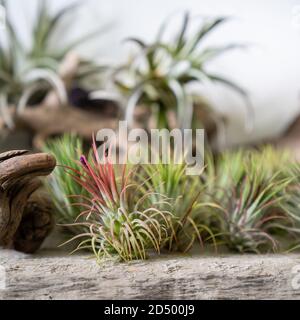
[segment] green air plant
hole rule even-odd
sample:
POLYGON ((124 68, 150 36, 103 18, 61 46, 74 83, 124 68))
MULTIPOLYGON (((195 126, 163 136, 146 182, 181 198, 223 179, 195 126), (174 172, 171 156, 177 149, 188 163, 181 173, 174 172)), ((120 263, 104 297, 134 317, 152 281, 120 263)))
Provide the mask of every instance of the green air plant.
POLYGON ((142 181, 146 181, 145 183, 146 187, 157 191, 152 195, 153 201, 160 202, 161 195, 167 196, 171 205, 172 216, 169 233, 170 237, 166 247, 168 250, 173 251, 187 252, 192 248, 197 240, 203 249, 205 241, 209 239, 214 241, 214 236, 207 224, 204 207, 211 205, 202 201, 205 190, 205 186, 201 179, 201 174, 204 172, 199 172, 199 176, 190 176, 186 174, 187 165, 182 161, 171 162, 165 165, 162 160, 157 165, 151 164, 143 166, 141 173, 142 181))
POLYGON ((216 220, 213 224, 215 234, 222 239, 221 243, 225 244, 230 249, 239 252, 253 252, 258 253, 263 251, 278 250, 278 242, 276 239, 277 232, 281 230, 287 230, 287 226, 291 224, 291 220, 282 207, 286 200, 286 188, 291 182, 291 178, 281 175, 280 170, 266 170, 265 163, 258 155, 257 151, 243 150, 232 152, 227 152, 220 156, 217 162, 216 171, 216 176, 213 182, 215 191, 213 196, 214 200, 219 206, 219 210, 215 212, 216 216, 216 220))
MULTIPOLYGON (((136 172, 133 169, 129 170, 126 165, 122 166, 112 164, 110 152, 108 154, 104 153, 100 155, 94 140, 92 154, 89 161, 84 155, 80 159, 82 165, 81 170, 70 169, 70 173, 73 178, 88 194, 83 202, 80 206, 85 208, 80 214, 77 219, 84 218, 84 222, 75 223, 74 226, 82 225, 89 230, 74 237, 71 241, 82 238, 85 238, 80 244, 77 249, 92 249, 98 261, 100 261, 104 258, 118 257, 122 261, 127 261, 137 259, 146 259, 149 250, 155 250, 158 254, 168 239, 169 222, 171 215, 169 211, 160 209, 161 202, 157 202, 152 198, 153 191, 142 189, 140 185, 136 184, 134 177, 136 172)), ((159 199, 167 204, 167 199, 163 197, 159 199)))
MULTIPOLYGON (((60 98, 62 104, 66 103, 68 98, 65 87, 58 73, 60 64, 65 56, 79 45, 99 34, 99 31, 81 37, 71 43, 65 45, 61 48, 52 44, 54 35, 58 33, 59 28, 70 13, 77 9, 79 2, 63 8, 54 14, 49 14, 49 5, 47 0, 39 0, 39 7, 31 34, 31 44, 29 48, 22 41, 18 31, 15 27, 11 18, 9 8, 6 0, 0 0, 0 4, 6 8, 7 12, 7 18, 6 39, 0 42, 0 106, 1 116, 9 127, 13 127, 13 124, 8 107, 11 105, 17 106, 17 110, 21 112, 27 104, 34 104, 51 89, 55 90, 60 98)), ((77 82, 87 80, 88 77, 98 73, 104 68, 90 61, 81 59, 81 63, 75 78, 77 82)))
POLYGON ((288 168, 287 173, 293 178, 292 183, 288 186, 287 191, 287 199, 282 207, 284 211, 288 214, 292 221, 292 225, 287 228, 293 236, 290 240, 290 246, 289 251, 293 251, 300 248, 300 167, 299 163, 293 162, 288 168))
POLYGON ((57 160, 58 166, 46 182, 45 185, 51 196, 55 211, 56 222, 59 224, 65 225, 65 229, 68 234, 75 235, 87 229, 81 226, 70 226, 77 218, 83 209, 76 203, 81 203, 88 194, 78 183, 76 183, 69 173, 70 168, 77 170, 81 170, 81 166, 78 160, 83 153, 83 143, 81 139, 71 134, 66 134, 61 138, 53 139, 44 146, 44 151, 54 155, 57 160))
POLYGON ((255 162, 260 163, 264 170, 267 174, 271 175, 277 172, 279 172, 278 178, 291 178, 292 176, 290 170, 290 168, 295 161, 293 154, 289 150, 285 149, 277 149, 271 145, 266 145, 252 152, 252 156, 255 162))
POLYGON ((171 41, 164 40, 164 35, 168 25, 169 20, 162 26, 154 42, 148 44, 138 39, 128 39, 138 45, 140 51, 131 59, 129 64, 121 67, 116 71, 115 78, 115 83, 120 90, 127 98, 126 119, 131 124, 134 118, 135 108, 142 105, 149 107, 155 116, 157 128, 165 128, 174 127, 174 120, 172 124, 168 115, 170 111, 176 114, 176 127, 185 128, 190 128, 192 125, 194 106, 201 97, 190 92, 189 87, 192 83, 203 84, 207 82, 218 82, 229 86, 234 89, 245 98, 249 113, 247 120, 249 124, 252 120, 252 110, 246 92, 237 85, 226 79, 208 72, 205 67, 211 60, 227 51, 242 46, 234 44, 221 47, 215 47, 201 48, 203 40, 215 29, 227 20, 226 18, 220 18, 209 20, 204 18, 202 25, 193 32, 189 30, 192 24, 192 19, 187 12, 183 19, 183 24, 180 30, 176 33, 171 41))

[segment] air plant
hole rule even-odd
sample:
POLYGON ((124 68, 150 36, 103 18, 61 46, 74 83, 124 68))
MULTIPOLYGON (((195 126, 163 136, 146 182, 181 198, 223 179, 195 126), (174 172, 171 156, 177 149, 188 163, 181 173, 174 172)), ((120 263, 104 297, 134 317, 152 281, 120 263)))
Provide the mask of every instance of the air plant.
POLYGON ((171 162, 165 165, 160 158, 160 163, 155 165, 151 164, 143 166, 141 173, 141 180, 145 181, 145 186, 156 191, 152 196, 154 201, 159 202, 161 195, 167 196, 171 205, 172 218, 170 221, 169 240, 166 244, 166 248, 171 251, 188 252, 194 245, 197 240, 203 249, 205 241, 209 239, 214 241, 214 235, 207 224, 205 212, 204 208, 211 205, 203 201, 206 187, 201 178, 201 171, 199 176, 190 176, 186 174, 187 165, 182 161, 176 161, 176 163, 170 158, 171 162))
POLYGON ((277 149, 271 145, 266 145, 261 148, 252 152, 252 156, 255 162, 260 163, 266 173, 267 174, 271 175, 277 172, 279 172, 278 178, 290 178, 292 177, 290 169, 295 162, 295 158, 290 150, 284 149, 277 149))
POLYGON ((189 85, 193 83, 202 84, 206 82, 218 82, 229 86, 234 89, 245 98, 249 113, 247 121, 251 123, 252 112, 246 92, 237 85, 226 79, 208 72, 205 67, 211 60, 227 51, 242 46, 234 44, 223 47, 210 47, 203 49, 200 48, 202 42, 210 33, 227 20, 226 18, 219 18, 210 20, 204 19, 202 24, 194 33, 190 33, 189 29, 192 23, 192 19, 189 13, 186 13, 183 18, 183 24, 181 28, 175 35, 171 41, 164 40, 164 35, 168 25, 169 20, 162 26, 154 42, 149 44, 137 39, 128 39, 138 45, 140 51, 130 61, 128 65, 123 66, 117 70, 115 78, 116 85, 127 98, 126 119, 132 125, 135 109, 138 105, 144 105, 149 107, 156 116, 156 127, 161 128, 168 128, 174 126, 171 122, 168 115, 171 110, 176 113, 176 122, 175 126, 183 128, 190 128, 192 124, 194 106, 201 97, 190 92, 189 85))
POLYGON ((214 200, 219 206, 219 212, 216 216, 214 233, 223 240, 220 242, 224 244, 230 249, 239 252, 253 252, 258 253, 263 251, 278 250, 279 245, 276 239, 276 231, 281 230, 287 230, 287 226, 291 224, 291 220, 282 207, 286 200, 286 188, 291 182, 291 178, 281 177, 280 169, 273 172, 266 170, 263 162, 258 161, 258 155, 253 151, 239 151, 231 153, 227 152, 222 155, 218 162, 216 171, 214 200))
MULTIPOLYGON (((14 125, 8 107, 11 105, 17 106, 17 110, 21 112, 27 104, 35 103, 45 95, 50 89, 54 89, 58 95, 62 104, 66 103, 68 99, 66 90, 63 82, 58 74, 60 64, 65 56, 79 45, 95 36, 99 34, 99 30, 88 35, 83 36, 71 43, 65 45, 61 48, 51 46, 53 37, 57 32, 61 24, 65 19, 67 15, 71 13, 77 8, 79 2, 63 8, 54 14, 49 14, 48 0, 39 0, 39 7, 33 28, 31 31, 31 39, 32 43, 29 48, 22 42, 10 16, 6 0, 0 0, 0 4, 6 8, 7 14, 7 24, 6 41, 0 41, 0 109, 2 118, 11 129, 14 125)), ((94 75, 103 70, 103 66, 97 65, 91 61, 82 60, 76 76, 76 81, 81 81, 86 80, 89 76, 94 75)))
POLYGON ((69 168, 76 170, 81 170, 81 165, 77 161, 83 153, 83 143, 80 138, 72 134, 65 134, 63 137, 54 139, 47 142, 47 143, 44 147, 44 151, 54 155, 57 160, 58 165, 50 177, 45 181, 45 186, 51 197, 54 207, 54 211, 57 224, 65 225, 65 230, 68 234, 75 235, 87 229, 81 226, 70 226, 77 218, 83 209, 76 203, 79 203, 88 195, 86 190, 81 187, 69 174, 69 168))
POLYGON ((167 198, 162 196, 159 201, 153 200, 153 191, 149 189, 141 191, 141 186, 135 183, 134 177, 135 173, 133 169, 128 169, 126 165, 120 166, 112 164, 110 152, 100 155, 94 140, 90 161, 83 155, 80 159, 82 171, 70 168, 72 177, 88 194, 79 206, 84 208, 76 220, 84 218, 84 222, 75 222, 74 226, 81 225, 89 229, 87 232, 75 236, 71 241, 82 238, 85 238, 79 245, 76 250, 85 249, 92 249, 98 261, 100 261, 104 258, 118 257, 121 261, 127 261, 137 259, 146 259, 149 250, 155 250, 158 254, 168 238, 169 220, 172 215, 169 211, 160 209, 162 202, 167 205, 167 198))

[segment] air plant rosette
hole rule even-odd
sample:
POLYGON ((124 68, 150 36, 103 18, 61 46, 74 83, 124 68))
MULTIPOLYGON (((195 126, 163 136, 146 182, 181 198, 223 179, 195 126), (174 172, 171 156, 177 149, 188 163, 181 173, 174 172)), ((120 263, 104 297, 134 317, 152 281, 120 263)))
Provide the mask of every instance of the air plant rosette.
POLYGON ((86 231, 72 238, 69 242, 83 238, 75 251, 83 249, 89 249, 93 251, 98 261, 107 258, 117 257, 122 261, 129 261, 135 259, 146 259, 150 249, 159 253, 169 237, 168 233, 170 221, 172 214, 167 210, 160 209, 162 204, 167 205, 169 200, 162 195, 159 201, 153 200, 154 191, 150 189, 141 191, 142 187, 135 182, 135 169, 130 169, 125 165, 121 166, 112 164, 110 154, 99 155, 96 145, 94 140, 92 154, 88 159, 84 156, 80 157, 81 171, 69 167, 70 173, 75 182, 87 192, 89 196, 81 197, 84 202, 75 204, 85 209, 79 214, 74 224, 69 225, 69 227, 81 227, 86 231))
POLYGON ((287 158, 287 153, 281 153, 268 148, 261 151, 246 151, 228 152, 223 154, 218 161, 216 172, 214 177, 209 181, 214 184, 213 189, 214 190, 213 199, 217 205, 212 216, 215 216, 212 227, 216 238, 220 239, 219 244, 227 246, 230 250, 242 253, 247 252, 249 253, 276 252, 284 250, 285 244, 283 238, 288 239, 297 238, 294 227, 295 221, 285 208, 289 197, 287 191, 289 187, 293 184, 294 178, 283 170, 279 169, 280 165, 288 167, 290 158, 287 158), (271 163, 272 157, 278 161, 271 163))
POLYGON ((136 112, 142 108, 148 116, 152 114, 152 121, 144 123, 143 127, 149 127, 149 123, 158 128, 191 128, 193 124, 198 127, 208 125, 209 133, 214 126, 213 119, 219 129, 224 127, 223 116, 214 111, 199 93, 191 92, 190 84, 202 85, 206 83, 219 82, 232 88, 244 98, 248 112, 247 123, 253 123, 253 111, 247 93, 241 88, 229 80, 210 73, 206 69, 206 65, 213 59, 230 50, 245 46, 235 44, 218 47, 201 48, 202 41, 215 29, 228 20, 224 18, 210 19, 203 18, 202 24, 194 32, 190 32, 190 27, 195 20, 187 12, 183 18, 182 28, 176 33, 171 41, 165 40, 164 36, 168 26, 169 20, 164 23, 159 31, 155 41, 149 44, 139 39, 128 39, 139 47, 138 53, 131 58, 129 63, 119 68, 115 73, 115 83, 126 99, 126 120, 133 126, 136 112), (208 122, 201 125, 201 119, 196 119, 195 115, 204 114, 203 119, 208 122), (199 108, 205 110, 199 112, 199 108))
MULTIPOLYGON (((54 39, 57 35, 62 25, 70 15, 74 13, 82 2, 77 2, 63 8, 52 14, 48 0, 40 0, 32 30, 29 30, 32 44, 28 47, 21 38, 20 33, 13 22, 7 1, 1 0, 0 4, 6 8, 7 14, 7 20, 6 37, 0 41, 0 108, 1 124, 4 134, 7 128, 12 132, 29 125, 28 131, 33 131, 26 119, 31 118, 23 114, 29 106, 32 110, 41 108, 45 105, 50 104, 51 108, 44 113, 51 113, 52 103, 61 107, 72 105, 83 107, 78 101, 76 93, 79 89, 86 92, 101 88, 104 72, 108 68, 89 59, 82 58, 76 51, 77 47, 100 35, 103 30, 103 26, 92 32, 81 36, 61 46, 54 45, 54 39), (65 66, 69 70, 64 70, 65 66), (55 94, 55 99, 51 96, 55 94)), ((42 117, 41 121, 45 122, 44 117, 41 110, 36 110, 37 117, 42 117)), ((53 127, 53 122, 47 125, 53 127)), ((84 103, 89 103, 87 98, 84 103)))
POLYGON ((169 233, 170 237, 165 249, 171 252, 177 252, 188 253, 194 246, 197 241, 203 250, 213 245, 216 250, 216 243, 213 233, 208 224, 205 213, 206 208, 210 207, 210 203, 206 202, 204 196, 206 187, 204 181, 200 179, 204 169, 197 175, 191 176, 186 174, 187 166, 184 161, 174 160, 173 155, 171 155, 169 163, 165 164, 160 158, 160 163, 155 165, 151 164, 143 166, 140 173, 141 177, 141 181, 145 181, 145 186, 157 191, 152 196, 157 203, 162 195, 168 196, 171 206, 171 211, 173 215, 171 220, 169 233))

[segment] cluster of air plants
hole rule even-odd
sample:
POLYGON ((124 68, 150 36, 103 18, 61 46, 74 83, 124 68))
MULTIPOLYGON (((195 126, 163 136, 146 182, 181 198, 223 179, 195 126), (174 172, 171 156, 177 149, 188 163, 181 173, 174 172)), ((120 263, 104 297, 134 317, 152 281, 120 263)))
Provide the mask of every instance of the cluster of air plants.
MULTIPOLYGON (((129 123, 133 122, 136 106, 147 106, 155 116, 156 122, 156 127, 161 128, 177 127, 184 128, 191 128, 193 120, 194 107, 201 98, 199 94, 193 93, 190 89, 190 85, 194 83, 201 85, 208 82, 219 82, 229 86, 234 89, 243 96, 248 108, 249 104, 246 92, 238 86, 230 81, 207 71, 206 66, 211 60, 229 50, 236 48, 241 46, 233 44, 221 47, 212 47, 202 48, 202 42, 212 31, 226 21, 226 18, 208 19, 203 18, 197 29, 192 32, 190 28, 195 20, 187 12, 183 18, 183 24, 180 30, 176 32, 171 41, 164 39, 169 20, 162 26, 154 42, 149 44, 137 39, 129 39, 139 46, 139 52, 132 58, 128 64, 118 69, 115 75, 115 83, 127 99, 126 117, 129 123), (170 112, 177 114, 175 124, 169 116, 170 112)), ((252 116, 249 112, 248 122, 250 122, 249 116, 252 116)))
MULTIPOLYGON (((53 38, 58 31, 65 19, 70 14, 77 8, 79 3, 73 4, 64 8, 53 14, 49 13, 49 4, 47 0, 40 0, 38 9, 33 28, 30 32, 31 38, 31 44, 29 48, 21 39, 18 32, 13 23, 7 1, 1 0, 0 4, 7 9, 7 18, 6 39, 0 42, 0 106, 1 116, 9 127, 13 127, 13 123, 9 109, 10 104, 16 106, 19 112, 28 104, 34 104, 40 101, 50 89, 54 89, 57 93, 62 104, 66 103, 68 98, 66 90, 63 82, 59 75, 59 68, 62 61, 65 56, 79 45, 95 36, 99 34, 99 30, 93 33, 83 36, 71 43, 61 46, 53 45, 53 38)), ((97 65, 93 62, 82 59, 75 78, 76 82, 86 80, 90 76, 97 74, 103 70, 102 66, 97 65)))
POLYGON ((300 227, 299 202, 299 166, 294 164, 289 153, 276 151, 271 147, 266 147, 261 150, 242 150, 224 153, 213 159, 207 151, 206 167, 196 176, 186 175, 186 165, 175 162, 143 165, 116 165, 112 164, 109 150, 99 154, 95 141, 88 157, 83 156, 82 144, 77 138, 66 136, 62 139, 49 143, 46 151, 52 152, 63 166, 56 169, 53 176, 47 184, 53 198, 58 222, 64 224, 73 237, 70 241, 78 240, 79 244, 75 250, 88 249, 93 251, 99 262, 104 258, 117 256, 120 260, 146 259, 151 250, 159 253, 164 250, 188 253, 198 241, 203 250, 213 246, 217 249, 226 246, 230 251, 244 253, 255 253, 285 250, 298 247, 300 227))
POLYGON ((172 251, 188 252, 198 240, 203 248, 206 240, 213 239, 213 235, 200 213, 204 204, 199 202, 204 186, 199 176, 186 176, 186 164, 165 164, 138 166, 123 166, 113 165, 108 154, 99 155, 95 142, 88 158, 83 156, 82 145, 79 140, 73 137, 66 136, 63 138, 49 142, 45 151, 53 153, 57 157, 58 163, 63 165, 57 169, 47 183, 47 187, 51 192, 55 205, 57 220, 74 236, 71 241, 85 238, 76 249, 92 249, 98 260, 102 258, 117 255, 121 260, 146 259, 149 248, 158 252, 162 249, 172 251))
MULTIPOLYGON (((83 155, 79 156, 80 161, 73 162, 70 166, 66 165, 60 175, 57 171, 48 186, 52 191, 54 199, 58 203, 57 212, 67 226, 75 235, 70 241, 83 239, 75 250, 86 249, 92 250, 99 261, 104 258, 116 256, 123 261, 138 259, 146 259, 149 248, 159 253, 169 238, 170 221, 172 215, 168 210, 168 198, 162 195, 157 200, 154 196, 154 191, 150 188, 137 184, 135 170, 125 166, 112 165, 110 154, 105 153, 100 156, 95 142, 88 158, 83 155), (76 207, 64 212, 59 203, 62 197, 66 203, 70 197, 78 200, 70 204, 76 207), (72 195, 68 186, 72 186, 80 189, 72 195), (57 183, 61 185, 61 191, 57 187, 57 183)), ((54 151, 58 150, 57 154, 65 150, 66 137, 61 145, 51 144, 54 151)))

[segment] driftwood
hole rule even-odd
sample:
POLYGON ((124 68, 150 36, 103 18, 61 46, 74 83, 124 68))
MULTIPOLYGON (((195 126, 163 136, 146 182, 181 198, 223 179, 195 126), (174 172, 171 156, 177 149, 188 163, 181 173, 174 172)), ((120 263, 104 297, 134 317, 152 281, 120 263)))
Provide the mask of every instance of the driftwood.
POLYGON ((47 138, 61 135, 68 132, 76 133, 84 139, 86 140, 90 140, 93 134, 98 132, 101 128, 109 128, 113 129, 117 127, 117 119, 104 117, 99 113, 77 109, 71 106, 63 106, 57 105, 56 109, 44 104, 36 108, 27 108, 18 118, 17 122, 19 127, 25 128, 33 133, 33 146, 39 150, 42 146, 47 138))
POLYGON ((14 248, 29 253, 34 252, 41 244, 51 229, 52 224, 51 210, 49 210, 49 202, 45 202, 44 198, 35 196, 33 199, 32 195, 41 187, 41 182, 38 177, 48 175, 52 172, 56 165, 55 159, 49 154, 27 154, 27 151, 10 151, 0 155, 0 246, 6 248, 14 248))
POLYGON ((114 300, 123 299, 191 299, 288 299, 300 299, 300 280, 299 275, 300 255, 262 255, 202 256, 162 256, 145 262, 119 263, 104 263, 99 266, 94 259, 89 259, 84 255, 76 255, 70 256, 63 252, 40 252, 33 257, 17 255, 13 252, 0 252, 0 262, 6 271, 6 289, 0 291, 0 299, 44 299, 48 300, 71 299, 110 299, 114 300))

